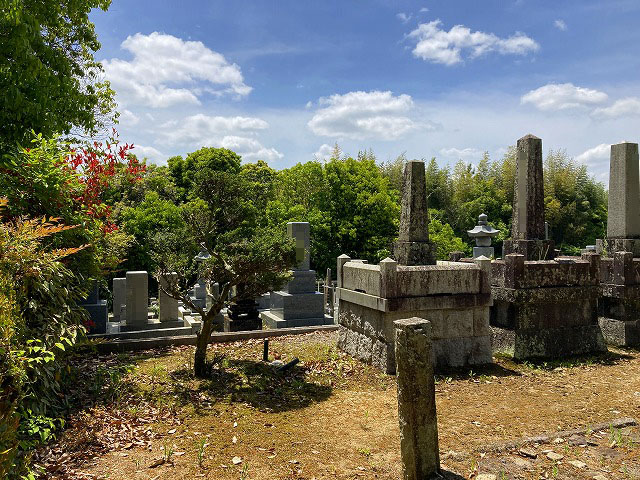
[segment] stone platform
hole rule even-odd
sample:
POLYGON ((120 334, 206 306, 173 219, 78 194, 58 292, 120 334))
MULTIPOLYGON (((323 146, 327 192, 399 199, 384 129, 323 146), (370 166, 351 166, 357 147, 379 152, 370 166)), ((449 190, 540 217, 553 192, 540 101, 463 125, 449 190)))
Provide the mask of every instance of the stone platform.
POLYGON ((525 261, 524 255, 516 254, 507 255, 504 260, 498 260, 492 263, 492 286, 493 306, 491 310, 491 321, 493 350, 511 355, 517 360, 532 358, 553 358, 600 352, 607 349, 598 323, 599 270, 600 256, 589 252, 580 257, 559 257, 555 260, 541 261, 525 261))
POLYGON ((602 259, 600 272, 601 290, 601 298, 599 304, 599 324, 605 339, 608 343, 618 346, 640 346, 640 258, 633 258, 633 252, 614 252, 613 257, 602 259))
POLYGON ((431 323, 433 362, 436 369, 492 363, 491 332, 489 328, 489 308, 491 301, 489 277, 490 273, 490 260, 482 257, 475 263, 439 262, 435 265, 402 266, 390 259, 385 259, 378 265, 369 265, 360 261, 352 261, 343 254, 338 261, 338 286, 336 293, 338 300, 339 337, 338 346, 346 352, 391 374, 395 373, 394 321, 410 317, 426 318, 431 323))

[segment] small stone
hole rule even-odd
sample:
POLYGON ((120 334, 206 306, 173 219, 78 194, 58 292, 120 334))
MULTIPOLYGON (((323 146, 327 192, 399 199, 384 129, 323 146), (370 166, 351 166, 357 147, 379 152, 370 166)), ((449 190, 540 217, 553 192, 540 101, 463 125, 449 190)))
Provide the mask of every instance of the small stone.
POLYGON ((563 455, 553 452, 548 452, 547 455, 546 455, 549 460, 556 461, 562 460, 564 457, 563 455))
POLYGON ((583 462, 578 460, 573 460, 571 461, 567 462, 578 469, 582 469, 587 467, 586 463, 583 462))
POLYGON ((598 474, 593 477, 594 480, 608 480, 608 477, 603 474, 598 474))
POLYGON ((476 477, 476 480, 497 480, 497 476, 493 474, 483 473, 481 474, 480 474, 476 477))
POLYGON ((517 466, 521 468, 528 469, 532 468, 533 465, 530 461, 520 457, 516 456, 515 455, 512 459, 513 463, 517 465, 517 466))
POLYGON ((522 455, 526 457, 533 458, 533 459, 537 458, 537 453, 534 449, 525 447, 524 447, 520 449, 519 448, 519 453, 522 455))

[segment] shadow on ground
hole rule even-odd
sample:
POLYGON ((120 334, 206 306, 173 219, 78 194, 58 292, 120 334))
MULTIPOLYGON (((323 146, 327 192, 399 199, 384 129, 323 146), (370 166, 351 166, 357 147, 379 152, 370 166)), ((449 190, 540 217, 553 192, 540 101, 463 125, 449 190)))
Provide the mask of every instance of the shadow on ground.
POLYGON ((170 375, 174 380, 175 392, 179 400, 185 403, 194 403, 194 398, 205 394, 210 400, 225 401, 232 403, 245 403, 262 411, 279 412, 302 408, 328 399, 332 392, 332 387, 306 381, 305 368, 295 367, 283 372, 267 363, 249 360, 229 360, 218 368, 213 368, 210 378, 201 380, 197 389, 182 380, 193 378, 191 372, 186 370, 173 371, 170 375))

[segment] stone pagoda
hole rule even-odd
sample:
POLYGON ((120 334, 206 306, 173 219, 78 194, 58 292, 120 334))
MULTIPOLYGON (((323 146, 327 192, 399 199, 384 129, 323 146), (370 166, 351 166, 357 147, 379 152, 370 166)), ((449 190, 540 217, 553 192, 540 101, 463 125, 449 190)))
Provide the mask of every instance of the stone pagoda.
POLYGON ((494 247, 491 246, 492 238, 500 232, 488 224, 487 219, 487 215, 483 213, 479 215, 478 225, 477 225, 471 230, 467 231, 469 236, 475 239, 476 245, 473 249, 473 258, 484 256, 490 258, 495 257, 494 252, 494 247))

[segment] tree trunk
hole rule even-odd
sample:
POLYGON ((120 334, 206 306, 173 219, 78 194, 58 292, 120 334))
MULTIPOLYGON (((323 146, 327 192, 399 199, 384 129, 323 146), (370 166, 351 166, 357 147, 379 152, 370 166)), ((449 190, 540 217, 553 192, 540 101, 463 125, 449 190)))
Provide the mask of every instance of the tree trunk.
POLYGON ((209 367, 207 363, 207 348, 213 328, 213 320, 215 316, 210 310, 203 318, 201 330, 197 336, 196 348, 194 358, 194 373, 196 377, 203 378, 209 376, 209 367))

